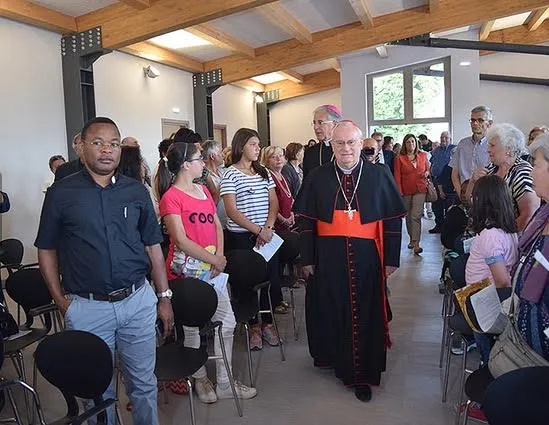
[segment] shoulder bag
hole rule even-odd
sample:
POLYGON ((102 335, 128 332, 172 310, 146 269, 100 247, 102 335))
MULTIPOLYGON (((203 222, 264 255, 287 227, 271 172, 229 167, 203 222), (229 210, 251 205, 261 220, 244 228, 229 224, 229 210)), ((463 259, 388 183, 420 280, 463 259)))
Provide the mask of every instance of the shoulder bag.
POLYGON ((488 365, 490 372, 495 379, 506 373, 517 369, 536 366, 549 366, 549 362, 530 347, 522 337, 518 329, 516 321, 514 296, 518 277, 523 269, 525 260, 535 247, 535 242, 527 255, 523 255, 513 277, 513 281, 509 314, 509 320, 503 333, 499 335, 490 353, 488 365))

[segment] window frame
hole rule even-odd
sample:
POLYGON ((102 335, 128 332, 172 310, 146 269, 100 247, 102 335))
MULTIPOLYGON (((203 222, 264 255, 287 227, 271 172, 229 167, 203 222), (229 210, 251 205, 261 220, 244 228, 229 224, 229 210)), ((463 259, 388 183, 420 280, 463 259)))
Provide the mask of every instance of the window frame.
POLYGON ((443 57, 441 58, 402 67, 392 69, 376 73, 368 74, 366 79, 367 89, 367 102, 368 124, 369 128, 379 127, 389 125, 404 125, 421 124, 448 123, 451 129, 451 57, 443 57), (440 63, 444 63, 445 114, 443 117, 421 118, 414 118, 413 101, 413 80, 414 70, 434 65, 440 63), (374 102, 373 81, 375 78, 396 73, 402 73, 404 86, 404 119, 374 120, 374 102))

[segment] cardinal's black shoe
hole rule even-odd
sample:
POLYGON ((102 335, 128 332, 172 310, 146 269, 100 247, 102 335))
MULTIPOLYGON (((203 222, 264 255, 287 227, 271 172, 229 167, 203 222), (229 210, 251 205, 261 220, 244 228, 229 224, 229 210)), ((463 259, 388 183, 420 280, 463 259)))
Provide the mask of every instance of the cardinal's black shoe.
POLYGON ((355 389, 355 395, 360 401, 365 402, 369 402, 372 398, 372 391, 369 385, 364 387, 358 388, 355 389))

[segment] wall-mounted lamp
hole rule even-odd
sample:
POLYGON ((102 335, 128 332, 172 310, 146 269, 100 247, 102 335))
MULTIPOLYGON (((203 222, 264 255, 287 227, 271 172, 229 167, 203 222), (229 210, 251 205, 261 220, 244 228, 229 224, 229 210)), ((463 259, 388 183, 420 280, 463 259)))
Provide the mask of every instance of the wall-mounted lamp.
POLYGON ((150 65, 149 66, 143 67, 144 75, 145 77, 152 78, 156 78, 160 76, 160 73, 158 69, 150 65))
POLYGON ((254 98, 255 98, 255 102, 258 103, 263 103, 264 101, 263 97, 261 95, 257 94, 256 94, 254 98))
POLYGON ((458 64, 461 66, 470 66, 471 64, 471 62, 469 61, 463 61, 458 64))

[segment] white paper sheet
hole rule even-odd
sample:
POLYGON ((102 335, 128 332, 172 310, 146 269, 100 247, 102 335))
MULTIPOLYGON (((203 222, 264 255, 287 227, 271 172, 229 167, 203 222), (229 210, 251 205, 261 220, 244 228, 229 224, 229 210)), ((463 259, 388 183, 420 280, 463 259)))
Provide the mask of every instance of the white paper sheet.
POLYGON ((508 319, 503 312, 501 304, 495 285, 492 284, 472 295, 470 298, 480 329, 484 332, 494 334, 501 334, 505 328, 508 319))
POLYGON ((284 242, 282 238, 275 233, 273 233, 273 236, 270 242, 267 243, 260 248, 254 247, 253 250, 263 256, 267 262, 268 262, 279 249, 284 242))
POLYGON ((205 281, 214 287, 214 288, 218 294, 222 294, 228 297, 228 291, 227 287, 229 275, 225 273, 220 273, 219 275, 214 278, 210 278, 208 275, 208 277, 205 281))

